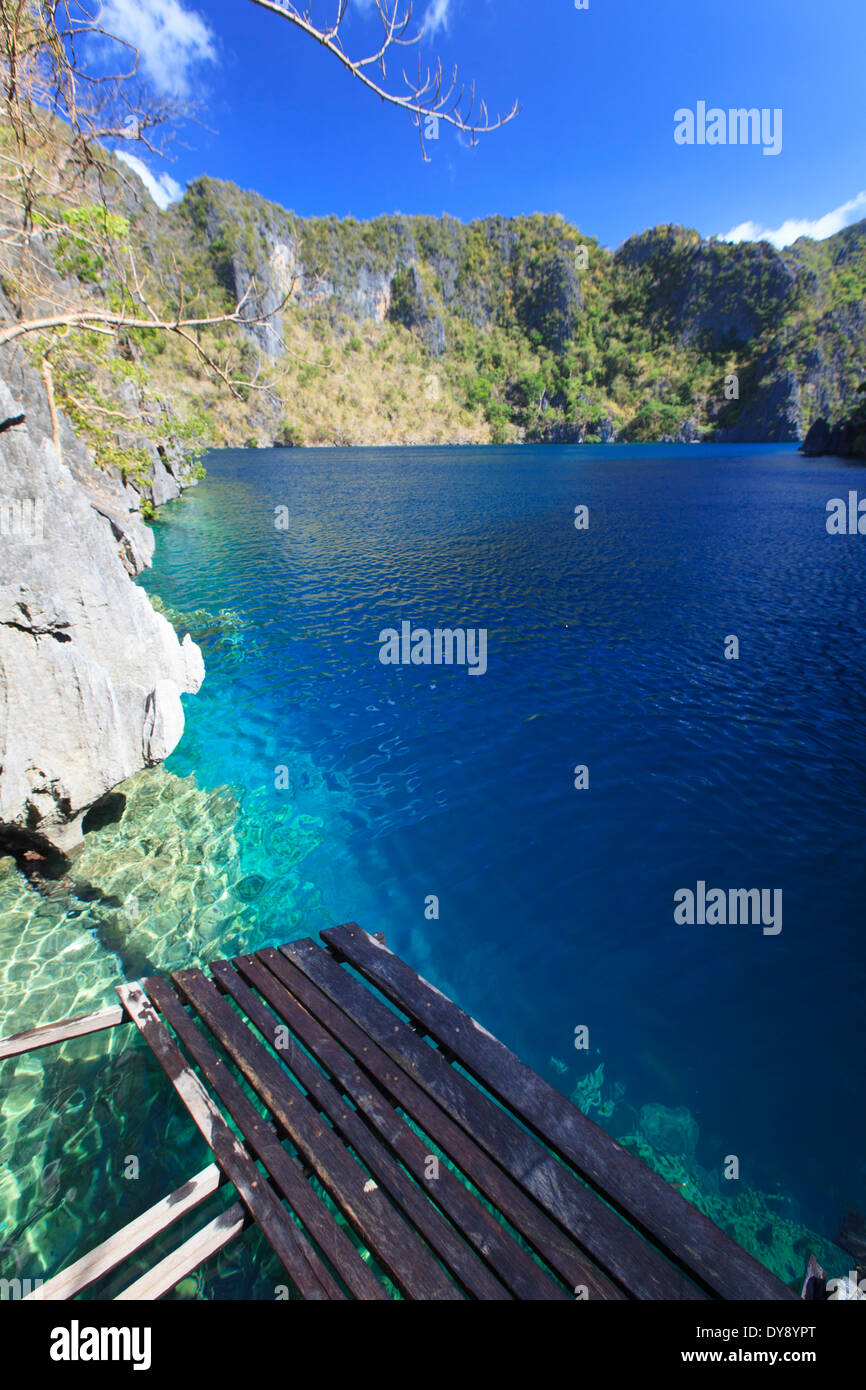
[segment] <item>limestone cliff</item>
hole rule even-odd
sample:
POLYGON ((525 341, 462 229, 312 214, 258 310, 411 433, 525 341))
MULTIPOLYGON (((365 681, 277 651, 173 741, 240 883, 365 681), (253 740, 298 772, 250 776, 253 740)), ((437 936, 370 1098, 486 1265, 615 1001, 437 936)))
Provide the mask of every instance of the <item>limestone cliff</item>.
POLYGON ((467 225, 446 217, 304 218, 219 180, 200 178, 167 217, 172 241, 184 245, 202 283, 218 282, 230 301, 255 286, 265 322, 248 325, 249 339, 267 356, 276 396, 281 399, 287 436, 304 443, 370 442, 370 416, 391 443, 401 398, 382 363, 421 364, 439 382, 427 423, 430 441, 436 440, 437 412, 454 427, 460 415, 482 417, 493 440, 577 441, 616 438, 626 441, 705 438, 729 441, 800 441, 817 417, 838 415, 860 377, 866 340, 866 222, 819 242, 804 238, 782 251, 767 243, 726 244, 678 226, 659 226, 630 238, 614 252, 557 216, 489 217, 467 225), (333 370, 349 339, 357 345, 356 376, 377 384, 378 403, 348 388, 334 391, 327 413, 340 424, 331 433, 314 404, 328 388, 321 372, 305 371, 299 357, 333 370), (388 324, 407 330, 408 338, 388 336, 388 324))
MULTIPOLYGON (((202 654, 187 634, 182 642, 130 577, 150 563, 154 539, 139 513, 140 495, 111 472, 96 469, 68 423, 61 415, 61 462, 55 448, 41 380, 18 354, 0 361, 0 421, 24 415, 24 422, 0 432, 0 835, 9 840, 32 838, 68 852, 81 843, 81 823, 87 809, 122 779, 165 758, 177 744, 185 725, 180 695, 198 690, 204 676, 202 654)), ((181 484, 161 461, 157 461, 159 501, 178 495, 181 484)))

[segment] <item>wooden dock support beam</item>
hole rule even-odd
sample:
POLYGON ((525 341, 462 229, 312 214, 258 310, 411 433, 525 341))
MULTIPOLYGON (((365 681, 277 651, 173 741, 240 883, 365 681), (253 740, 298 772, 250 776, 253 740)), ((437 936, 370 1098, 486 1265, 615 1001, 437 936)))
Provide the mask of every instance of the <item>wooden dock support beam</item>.
POLYGON ((170 1195, 163 1199, 74 1263, 25 1296, 29 1301, 50 1301, 70 1299, 115 1268, 135 1252, 171 1226, 181 1217, 196 1207, 217 1190, 223 1181, 223 1176, 217 1164, 211 1164, 170 1195))
POLYGON ((108 1029, 130 1021, 129 1016, 121 1006, 112 1006, 105 1009, 23 1031, 0 1039, 0 1060, 32 1051, 72 1039, 108 1029))
POLYGON ((242 1232, 249 1219, 241 1203, 236 1202, 116 1296, 116 1301, 156 1300, 175 1287, 179 1282, 227 1245, 242 1232))

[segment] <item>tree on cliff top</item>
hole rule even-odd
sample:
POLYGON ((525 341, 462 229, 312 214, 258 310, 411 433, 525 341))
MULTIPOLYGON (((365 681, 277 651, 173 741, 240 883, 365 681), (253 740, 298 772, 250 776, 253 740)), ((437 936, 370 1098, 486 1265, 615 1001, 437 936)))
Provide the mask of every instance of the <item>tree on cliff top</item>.
MULTIPOLYGON (((158 154, 172 122, 186 113, 176 105, 155 98, 139 75, 137 49, 103 27, 100 0, 0 0, 0 277, 14 317, 0 328, 0 346, 28 335, 41 335, 43 373, 58 442, 50 360, 62 339, 82 330, 110 335, 137 330, 178 336, 231 390, 248 389, 252 382, 237 377, 231 354, 219 361, 204 335, 217 326, 256 320, 256 285, 228 311, 207 312, 176 274, 172 285, 154 283, 152 270, 137 263, 126 215, 109 209, 128 176, 112 153, 139 146, 158 154)), ((516 105, 507 115, 491 117, 473 86, 459 86, 456 70, 447 78, 440 62, 425 71, 419 62, 417 79, 402 75, 402 90, 391 85, 387 63, 393 53, 418 42, 423 32, 412 32, 412 7, 403 0, 372 0, 382 31, 376 44, 367 56, 353 57, 343 45, 343 27, 350 0, 334 0, 333 22, 318 23, 289 0, 254 0, 321 45, 373 94, 409 115, 423 137, 422 122, 442 120, 474 139, 507 123, 518 113, 516 105)))

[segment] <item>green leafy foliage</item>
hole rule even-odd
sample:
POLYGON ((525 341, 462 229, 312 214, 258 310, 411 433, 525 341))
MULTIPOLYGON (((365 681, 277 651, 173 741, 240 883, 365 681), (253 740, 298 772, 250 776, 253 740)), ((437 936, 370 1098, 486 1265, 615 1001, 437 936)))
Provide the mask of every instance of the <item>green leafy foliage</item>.
POLYGON ((488 217, 466 226, 449 217, 301 218, 257 195, 206 177, 191 183, 182 202, 157 216, 85 203, 70 216, 55 251, 61 272, 97 284, 109 303, 124 302, 106 248, 129 248, 152 268, 168 316, 193 286, 198 314, 224 313, 250 283, 290 297, 282 316, 287 355, 272 361, 260 357, 253 332, 227 324, 202 330, 201 343, 216 359, 233 358, 232 376, 262 380, 225 405, 194 354, 162 333, 131 330, 122 345, 95 334, 73 334, 81 375, 72 383, 59 382, 58 393, 104 467, 122 468, 131 479, 144 478, 155 444, 175 447, 197 468, 209 443, 277 438, 286 444, 390 440, 426 430, 430 438, 469 437, 504 443, 524 439, 621 437, 641 442, 675 434, 688 422, 704 433, 748 422, 752 402, 787 373, 808 386, 799 397, 805 427, 814 413, 846 413, 863 375, 866 289, 866 224, 780 252, 768 245, 707 242, 691 229, 665 225, 635 236, 614 254, 558 216, 488 217), (117 425, 118 392, 131 383, 145 404, 158 388, 171 409, 138 411, 134 432, 117 425), (724 387, 731 372, 739 378, 739 398, 728 400, 724 387), (444 352, 429 327, 444 328, 444 352))
POLYGON ((110 248, 127 241, 130 228, 129 219, 124 215, 112 212, 102 204, 88 203, 61 210, 60 219, 66 231, 57 236, 53 249, 55 262, 59 273, 64 276, 71 276, 85 282, 97 283, 102 275, 110 248))

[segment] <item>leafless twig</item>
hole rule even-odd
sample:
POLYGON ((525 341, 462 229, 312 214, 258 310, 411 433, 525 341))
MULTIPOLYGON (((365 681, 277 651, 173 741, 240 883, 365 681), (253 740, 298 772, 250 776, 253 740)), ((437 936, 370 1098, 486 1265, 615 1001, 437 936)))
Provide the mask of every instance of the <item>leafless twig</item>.
POLYGON ((425 67, 419 52, 417 77, 410 77, 404 67, 401 71, 403 90, 395 89, 388 76, 388 58, 392 51, 418 44, 424 36, 424 28, 412 30, 413 6, 410 0, 372 0, 383 30, 380 41, 367 56, 356 57, 349 54, 344 45, 344 25, 350 0, 337 0, 337 11, 332 24, 315 23, 309 9, 303 11, 293 0, 252 0, 255 5, 279 15, 318 43, 354 77, 383 101, 410 114, 419 131, 425 159, 422 124, 430 120, 443 121, 469 137, 474 145, 480 136, 499 129, 515 118, 521 109, 517 100, 507 113, 491 115, 485 101, 478 97, 474 80, 467 85, 460 81, 456 65, 448 74, 440 59, 425 67))

